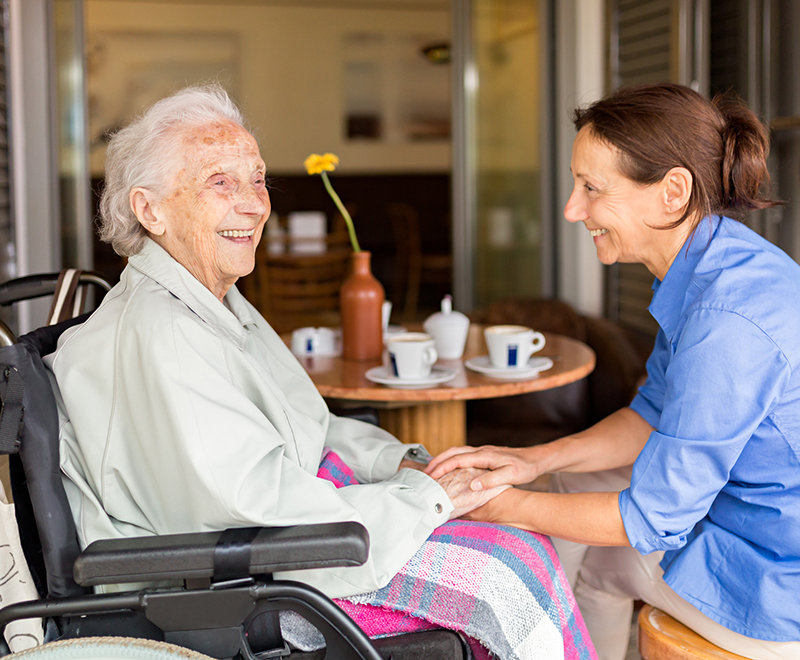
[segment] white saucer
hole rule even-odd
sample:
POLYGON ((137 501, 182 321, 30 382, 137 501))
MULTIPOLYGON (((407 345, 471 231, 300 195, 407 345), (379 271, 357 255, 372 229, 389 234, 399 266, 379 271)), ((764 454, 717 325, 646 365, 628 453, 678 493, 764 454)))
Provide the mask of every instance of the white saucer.
POLYGON ((384 366, 370 368, 365 374, 366 378, 373 382, 385 385, 389 387, 400 389, 422 389, 446 382, 454 378, 457 372, 455 370, 433 367, 431 373, 427 378, 413 379, 401 379, 393 375, 388 368, 384 366))
POLYGON ((468 359, 465 363, 466 367, 472 370, 493 378, 511 380, 526 380, 535 377, 542 371, 552 368, 553 362, 550 358, 544 357, 532 357, 525 367, 500 368, 493 366, 488 355, 468 359))

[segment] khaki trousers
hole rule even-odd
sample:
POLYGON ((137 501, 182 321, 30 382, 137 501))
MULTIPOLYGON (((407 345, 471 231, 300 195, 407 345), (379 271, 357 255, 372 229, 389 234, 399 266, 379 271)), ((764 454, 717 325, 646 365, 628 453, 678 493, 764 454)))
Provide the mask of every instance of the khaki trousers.
MULTIPOLYGON (((600 660, 624 660, 628 646, 634 599, 639 599, 665 612, 719 647, 754 660, 800 660, 800 642, 771 642, 743 636, 728 629, 708 617, 672 590, 663 580, 663 572, 659 565, 663 551, 644 555, 630 547, 592 547, 554 538, 553 542, 571 585, 600 660)), ((630 484, 631 467, 601 472, 581 474, 554 474, 550 484, 551 492, 580 492, 621 491, 630 484)))

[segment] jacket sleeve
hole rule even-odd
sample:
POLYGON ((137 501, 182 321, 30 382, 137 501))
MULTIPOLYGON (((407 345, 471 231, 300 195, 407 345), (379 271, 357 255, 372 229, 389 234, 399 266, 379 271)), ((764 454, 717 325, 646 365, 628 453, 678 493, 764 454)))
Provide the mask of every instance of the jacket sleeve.
POLYGON ((399 464, 410 449, 422 446, 417 444, 403 444, 387 432, 373 425, 357 420, 330 415, 330 421, 325 443, 334 450, 352 470, 360 483, 371 483, 388 479, 397 472, 399 464))

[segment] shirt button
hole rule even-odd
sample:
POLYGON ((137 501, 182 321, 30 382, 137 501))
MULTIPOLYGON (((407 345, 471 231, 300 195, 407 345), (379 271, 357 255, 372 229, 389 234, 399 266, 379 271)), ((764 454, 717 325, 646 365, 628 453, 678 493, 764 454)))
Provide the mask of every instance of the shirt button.
POLYGON ((438 514, 442 513, 443 509, 442 505, 439 503, 437 503, 434 508, 435 512, 438 514))

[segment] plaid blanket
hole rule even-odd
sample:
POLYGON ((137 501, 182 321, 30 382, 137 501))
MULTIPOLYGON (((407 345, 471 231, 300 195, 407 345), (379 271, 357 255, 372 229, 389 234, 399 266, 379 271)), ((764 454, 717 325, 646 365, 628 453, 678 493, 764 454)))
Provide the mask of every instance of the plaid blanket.
MULTIPOLYGON (((505 660, 551 659, 580 660, 598 660, 570 587, 552 545, 547 537, 505 526, 465 521, 451 521, 436 529, 403 569, 383 589, 336 601, 372 638, 435 628, 448 628, 463 634, 477 660, 487 659, 492 655, 505 660)), ((340 487, 357 483, 351 471, 335 453, 326 448, 318 475, 340 487)))

